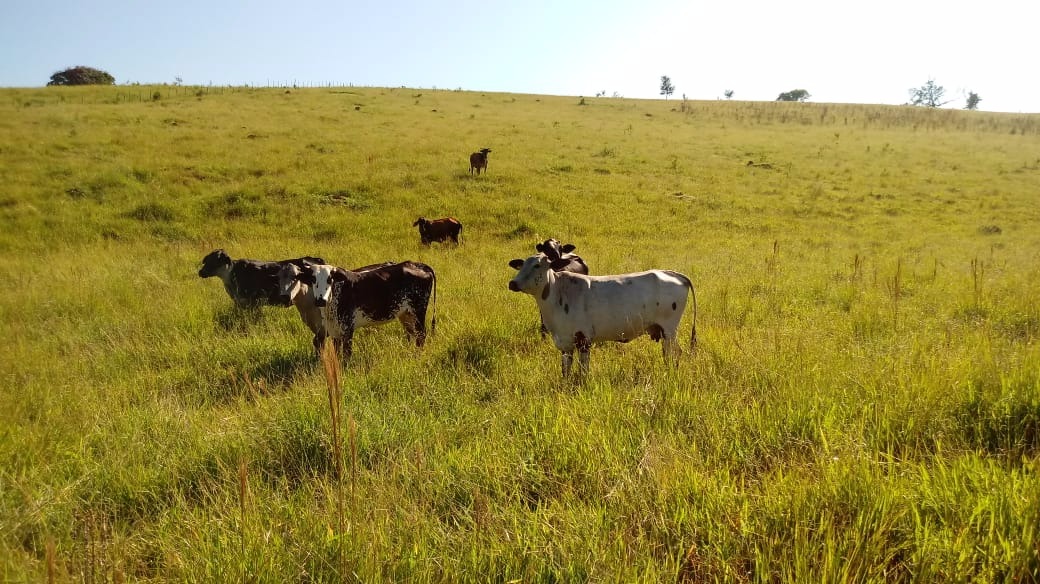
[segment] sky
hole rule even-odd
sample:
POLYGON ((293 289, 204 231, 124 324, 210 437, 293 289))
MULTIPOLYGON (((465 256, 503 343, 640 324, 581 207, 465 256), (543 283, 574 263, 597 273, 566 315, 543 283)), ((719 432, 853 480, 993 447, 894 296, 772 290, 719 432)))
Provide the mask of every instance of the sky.
POLYGON ((1034 0, 575 0, 380 0, 170 0, 0 0, 0 87, 43 87, 54 72, 80 64, 109 71, 119 83, 174 83, 178 77, 187 85, 349 84, 367 86, 455 89, 580 96, 592 96, 603 91, 629 98, 660 98, 661 75, 669 76, 676 89, 671 99, 714 100, 732 90, 734 100, 774 100, 780 92, 806 88, 813 102, 904 104, 912 89, 932 79, 945 88, 950 107, 963 108, 968 90, 979 94, 982 111, 1040 112, 1040 77, 1035 72, 1040 1, 1034 0))

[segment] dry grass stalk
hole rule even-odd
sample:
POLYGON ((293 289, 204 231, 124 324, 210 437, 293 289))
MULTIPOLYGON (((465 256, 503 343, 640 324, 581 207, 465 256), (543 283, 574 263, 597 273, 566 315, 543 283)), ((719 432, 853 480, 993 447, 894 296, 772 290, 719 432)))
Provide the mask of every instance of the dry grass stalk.
POLYGON ((345 530, 342 442, 340 432, 341 407, 342 397, 340 378, 340 363, 339 356, 333 344, 326 341, 322 348, 321 358, 327 389, 330 411, 333 454, 335 459, 337 504, 337 537, 341 568, 346 575, 343 543, 341 538, 345 530))
POLYGON ((248 466, 246 461, 243 457, 239 464, 238 475, 238 489, 240 513, 240 525, 239 523, 242 565, 244 571, 246 564, 246 514, 248 491, 248 466))
POLYGON ((56 545, 53 538, 48 538, 45 545, 47 580, 48 584, 53 584, 56 579, 56 545))

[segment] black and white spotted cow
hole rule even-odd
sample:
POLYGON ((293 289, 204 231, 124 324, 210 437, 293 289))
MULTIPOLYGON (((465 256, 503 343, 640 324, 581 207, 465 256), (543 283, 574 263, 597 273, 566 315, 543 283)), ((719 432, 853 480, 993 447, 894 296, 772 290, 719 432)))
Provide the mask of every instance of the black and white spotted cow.
POLYGON ((279 272, 284 265, 292 264, 302 267, 306 264, 325 264, 323 258, 307 256, 279 261, 266 261, 246 259, 233 260, 224 250, 218 248, 203 258, 202 266, 198 272, 199 278, 220 277, 228 294, 238 307, 254 307, 266 304, 285 307, 290 305, 288 301, 280 292, 278 282, 279 272))
POLYGON ((554 268, 563 267, 565 259, 550 260, 543 252, 523 260, 512 260, 509 265, 520 271, 507 285, 511 291, 528 293, 535 298, 542 320, 562 354, 563 377, 569 376, 575 348, 579 350, 579 367, 582 374, 587 373, 591 344, 606 341, 628 342, 645 334, 655 341, 663 341, 662 350, 666 363, 670 361, 677 365, 681 350, 677 341, 678 330, 687 301, 687 294, 693 297, 693 329, 691 335, 691 351, 696 347, 696 298, 693 285, 685 275, 670 270, 656 270, 622 275, 590 276, 568 272, 555 272, 554 268))
MULTIPOLYGON (((292 263, 286 263, 279 272, 278 279, 279 289, 284 300, 298 309, 301 319, 314 335, 312 343, 319 357, 326 336, 321 309, 315 303, 315 297, 311 290, 311 285, 305 282, 309 277, 300 278, 304 273, 310 271, 312 264, 306 262, 305 267, 292 263)), ((357 273, 393 266, 395 262, 384 262, 356 268, 350 271, 357 273)))
POLYGON ((362 272, 351 271, 325 264, 314 264, 303 270, 295 279, 309 286, 314 305, 321 310, 324 335, 332 339, 341 355, 347 360, 351 356, 353 335, 357 328, 384 324, 396 319, 402 323, 409 338, 415 337, 416 346, 422 347, 426 339, 426 313, 432 296, 434 304, 434 314, 431 320, 430 333, 435 330, 436 275, 431 267, 421 263, 407 261, 362 272))

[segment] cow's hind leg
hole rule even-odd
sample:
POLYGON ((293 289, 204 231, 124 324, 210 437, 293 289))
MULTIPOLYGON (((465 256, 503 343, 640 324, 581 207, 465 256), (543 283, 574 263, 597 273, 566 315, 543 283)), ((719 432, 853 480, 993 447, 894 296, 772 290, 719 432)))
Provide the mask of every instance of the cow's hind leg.
POLYGON ((417 347, 421 347, 425 344, 426 335, 424 314, 420 318, 418 311, 414 312, 410 311, 405 311, 398 315, 398 319, 402 324, 405 329, 408 339, 411 340, 414 336, 417 347))
POLYGON ((565 379, 569 376, 573 360, 573 348, 566 350, 561 350, 562 377, 565 379))
POLYGON ((677 338, 678 334, 678 325, 670 330, 660 329, 662 342, 662 352, 666 365, 670 364, 678 368, 682 350, 677 338))
POLYGON ((666 365, 670 364, 673 366, 678 367, 682 351, 678 342, 674 339, 666 336, 662 340, 662 352, 666 365))
POLYGON ((343 333, 345 334, 341 337, 334 337, 333 341, 336 352, 344 362, 348 362, 352 355, 352 343, 353 331, 343 333))

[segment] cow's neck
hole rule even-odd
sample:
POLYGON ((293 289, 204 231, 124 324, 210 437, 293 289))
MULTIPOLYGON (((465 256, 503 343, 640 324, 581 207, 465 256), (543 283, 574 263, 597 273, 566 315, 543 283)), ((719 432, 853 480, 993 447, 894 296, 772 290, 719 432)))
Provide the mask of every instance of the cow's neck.
POLYGON ((542 320, 546 323, 551 323, 555 314, 553 303, 554 295, 554 290, 558 279, 555 273, 550 268, 546 273, 545 284, 534 293, 542 320))

